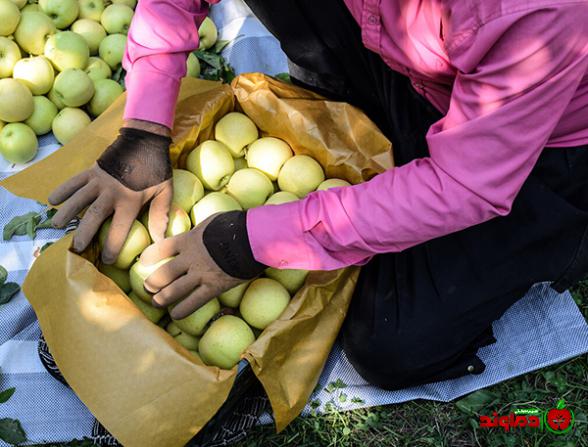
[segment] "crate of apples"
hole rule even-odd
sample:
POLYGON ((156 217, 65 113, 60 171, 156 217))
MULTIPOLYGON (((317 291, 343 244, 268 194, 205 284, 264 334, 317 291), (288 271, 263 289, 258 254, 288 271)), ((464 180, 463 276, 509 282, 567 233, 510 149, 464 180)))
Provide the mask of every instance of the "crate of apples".
MULTIPOLYGON (((245 210, 262 205, 276 205, 301 199, 312 191, 350 185, 347 181, 340 179, 326 179, 321 165, 309 155, 295 155, 286 141, 270 136, 260 138, 258 129, 252 120, 243 113, 230 112, 217 122, 214 129, 214 140, 203 141, 188 154, 185 169, 173 169, 174 198, 170 211, 166 237, 170 237, 186 232, 215 213, 237 210, 245 210)), ((119 256, 112 266, 102 265, 98 268, 119 286, 150 321, 161 326, 181 345, 208 365, 230 370, 239 362, 243 353, 262 331, 280 317, 294 295, 304 284, 308 272, 304 270, 282 270, 267 268, 263 276, 242 284, 216 297, 187 317, 180 320, 172 320, 166 310, 151 306, 152 297, 144 288, 145 278, 170 259, 165 259, 153 265, 144 265, 136 258, 153 242, 148 230, 147 212, 134 223, 119 256)), ((101 229, 98 242, 102 246, 107 236, 110 222, 106 222, 101 229)))

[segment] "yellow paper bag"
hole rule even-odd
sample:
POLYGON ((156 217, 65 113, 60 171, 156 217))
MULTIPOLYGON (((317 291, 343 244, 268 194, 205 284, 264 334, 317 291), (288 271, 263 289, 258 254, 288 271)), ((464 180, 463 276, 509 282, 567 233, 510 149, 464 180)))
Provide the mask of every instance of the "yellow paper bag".
MULTIPOLYGON (((181 447, 209 421, 226 399, 235 379, 236 369, 228 371, 204 365, 173 340, 165 331, 148 321, 116 285, 96 269, 97 249, 94 245, 81 256, 70 251, 71 236, 67 236, 50 247, 36 260, 22 287, 35 311, 49 347, 65 379, 99 421, 126 447, 181 447)), ((189 78, 183 81, 178 101, 170 154, 175 167, 183 167, 188 153, 200 142, 212 138, 215 121, 231 110, 241 110, 248 114, 264 134, 282 138, 291 145, 295 153, 311 155, 321 163, 329 177, 342 177, 353 183, 361 182, 392 166, 391 145, 371 121, 357 109, 345 103, 327 101, 313 93, 259 74, 250 74, 237 77, 231 86, 189 78)), ((269 396, 278 430, 282 429, 300 413, 315 386, 344 318, 359 272, 356 267, 332 272, 313 272, 280 318, 266 329, 244 354, 269 396)), ((15 194, 44 202, 55 187, 90 166, 115 137, 122 122, 124 100, 122 96, 112 107, 60 150, 0 184, 15 194)))

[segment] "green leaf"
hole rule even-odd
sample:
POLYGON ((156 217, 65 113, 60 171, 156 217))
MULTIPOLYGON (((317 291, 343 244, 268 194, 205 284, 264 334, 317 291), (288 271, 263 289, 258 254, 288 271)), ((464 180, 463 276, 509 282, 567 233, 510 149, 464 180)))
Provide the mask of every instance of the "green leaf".
POLYGON ((34 219, 27 221, 25 225, 26 233, 29 237, 29 238, 34 239, 36 235, 36 224, 34 219))
POLYGON ((283 82, 291 84, 292 82, 289 73, 283 72, 285 73, 278 73, 273 77, 283 82))
POLYGON ((23 443, 27 441, 26 435, 19 421, 14 419, 4 418, 0 420, 0 439, 8 443, 13 445, 17 445, 23 443))
POLYGON ((20 286, 16 283, 10 282, 3 284, 0 288, 0 305, 8 303, 13 297, 16 294, 20 291, 20 286))
POLYGON ((352 403, 357 404, 364 404, 365 402, 364 400, 358 397, 353 397, 351 400, 352 403))
POLYGON ((0 264, 0 285, 4 284, 5 280, 6 281, 8 274, 7 270, 2 266, 0 264))
POLYGON ((220 54, 225 47, 232 41, 228 40, 218 40, 212 48, 211 50, 213 53, 220 54))
POLYGON ((0 392, 0 403, 4 403, 8 401, 14 393, 15 392, 15 388, 13 387, 0 392))
POLYGON ((347 401, 347 397, 348 397, 346 393, 340 393, 338 399, 340 403, 345 403, 347 401))
POLYGON ((3 240, 10 240, 14 235, 24 235, 28 233, 27 229, 31 224, 28 222, 32 222, 33 228, 39 223, 40 217, 38 213, 34 212, 30 212, 20 216, 16 216, 5 225, 3 229, 3 240))
POLYGON ((222 67, 223 58, 220 55, 200 50, 194 51, 194 53, 198 59, 215 68, 220 70, 222 67))
POLYGON ((48 242, 44 244, 40 249, 40 253, 44 252, 47 248, 53 244, 55 242, 48 242))

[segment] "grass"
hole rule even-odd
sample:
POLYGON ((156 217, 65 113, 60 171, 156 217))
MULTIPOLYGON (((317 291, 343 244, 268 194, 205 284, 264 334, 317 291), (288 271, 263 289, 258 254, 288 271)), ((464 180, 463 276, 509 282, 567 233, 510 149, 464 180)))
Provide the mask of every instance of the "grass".
MULTIPOLYGON (((282 433, 276 434, 271 426, 257 427, 244 442, 238 443, 234 447, 279 447, 283 446, 302 447, 404 446, 417 447, 425 446, 531 447, 588 447, 588 356, 581 357, 519 377, 473 393, 455 402, 445 403, 419 400, 396 405, 344 412, 334 412, 313 417, 299 417, 282 433), (561 397, 574 412, 576 421, 572 431, 565 435, 555 435, 546 431, 519 429, 506 433, 501 429, 480 429, 478 423, 480 414, 491 415, 493 411, 506 415, 515 407, 538 407, 544 409, 553 408, 561 397)), ((584 316, 588 318, 588 280, 575 287, 572 293, 584 316)), ((74 441, 70 443, 44 447, 90 447, 85 441, 74 441)))

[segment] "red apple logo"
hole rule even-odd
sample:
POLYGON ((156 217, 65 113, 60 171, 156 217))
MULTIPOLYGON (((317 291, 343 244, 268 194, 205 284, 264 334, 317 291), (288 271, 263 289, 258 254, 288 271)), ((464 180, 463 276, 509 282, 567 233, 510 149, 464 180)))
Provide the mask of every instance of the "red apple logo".
POLYGON ((548 430, 554 433, 560 434, 568 432, 572 428, 574 417, 573 412, 567 408, 566 409, 564 400, 560 400, 555 408, 553 408, 546 412, 545 420, 548 430))

